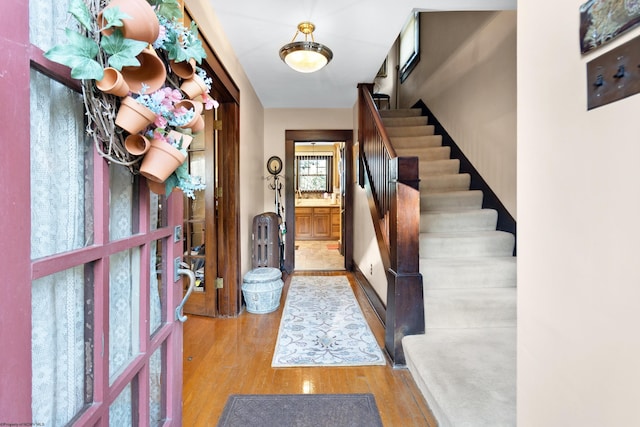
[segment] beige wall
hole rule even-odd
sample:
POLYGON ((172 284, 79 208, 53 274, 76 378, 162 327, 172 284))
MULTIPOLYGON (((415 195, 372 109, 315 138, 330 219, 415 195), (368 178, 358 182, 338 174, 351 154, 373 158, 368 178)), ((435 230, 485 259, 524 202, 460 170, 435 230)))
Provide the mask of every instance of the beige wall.
POLYGON ((516 218, 516 15, 513 10, 498 12, 433 12, 421 13, 420 61, 409 77, 400 87, 400 107, 410 107, 421 98, 435 115, 512 215, 516 218))
POLYGON ((636 95, 591 111, 586 110, 586 62, 640 33, 638 29, 583 57, 579 50, 579 8, 584 0, 543 0, 535 2, 519 2, 518 19, 518 206, 518 427, 559 426, 640 426, 640 362, 640 270, 638 266, 640 234, 640 193, 637 174, 640 145, 637 124, 640 96, 636 95))
POLYGON ((264 168, 263 144, 264 124, 264 109, 253 88, 238 61, 209 3, 201 0, 185 0, 186 7, 198 23, 200 32, 207 41, 225 67, 240 90, 240 207, 241 249, 241 274, 243 275, 251 269, 251 234, 253 217, 263 211, 261 197, 256 197, 256 188, 260 188, 263 183, 259 174, 254 173, 264 168))
MULTIPOLYGON (((266 160, 275 154, 285 161, 285 130, 309 130, 320 129, 343 130, 353 129, 352 109, 266 109, 264 113, 264 151, 262 165, 254 172, 262 181, 260 185, 263 190, 263 210, 268 211, 274 211, 274 191, 268 188, 266 180, 266 160)), ((286 197, 283 187, 282 196, 286 197)), ((286 172, 283 168, 282 175, 286 172)))

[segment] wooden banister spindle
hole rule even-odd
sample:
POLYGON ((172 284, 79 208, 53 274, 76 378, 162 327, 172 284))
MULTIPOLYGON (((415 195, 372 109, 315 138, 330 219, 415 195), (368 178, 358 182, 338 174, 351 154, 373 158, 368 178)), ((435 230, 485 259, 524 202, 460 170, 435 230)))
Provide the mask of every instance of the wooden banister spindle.
POLYGON ((406 335, 424 333, 424 311, 422 277, 419 271, 419 238, 420 206, 418 157, 397 157, 371 96, 372 84, 361 84, 359 88, 359 123, 360 165, 363 167, 361 185, 366 184, 369 197, 374 226, 387 277, 387 298, 385 336, 385 346, 395 365, 405 365, 405 360, 401 340, 406 335))

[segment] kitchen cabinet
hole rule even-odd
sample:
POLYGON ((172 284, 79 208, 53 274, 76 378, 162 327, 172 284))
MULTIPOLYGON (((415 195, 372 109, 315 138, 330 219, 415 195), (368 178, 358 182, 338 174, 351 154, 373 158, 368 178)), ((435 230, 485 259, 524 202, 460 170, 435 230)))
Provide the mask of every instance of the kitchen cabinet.
POLYGON ((334 207, 297 207, 295 210, 295 239, 300 240, 338 240, 340 237, 340 208, 336 206, 334 207))

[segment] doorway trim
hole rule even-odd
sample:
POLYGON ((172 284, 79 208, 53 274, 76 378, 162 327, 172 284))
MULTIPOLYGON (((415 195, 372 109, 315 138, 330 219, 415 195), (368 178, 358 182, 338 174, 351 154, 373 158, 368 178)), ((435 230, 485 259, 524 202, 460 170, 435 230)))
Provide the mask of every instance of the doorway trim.
POLYGON ((344 222, 342 228, 342 237, 344 244, 344 254, 345 270, 353 272, 353 168, 353 130, 320 130, 286 130, 285 135, 285 219, 288 231, 285 235, 285 254, 284 269, 291 274, 295 267, 295 205, 294 174, 295 142, 345 142, 344 167, 344 190, 344 222))

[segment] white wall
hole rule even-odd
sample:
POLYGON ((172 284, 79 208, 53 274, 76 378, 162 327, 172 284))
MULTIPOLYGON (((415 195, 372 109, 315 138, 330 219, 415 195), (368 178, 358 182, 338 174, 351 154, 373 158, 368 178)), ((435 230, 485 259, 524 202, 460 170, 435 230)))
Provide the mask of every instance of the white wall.
POLYGON ((241 251, 241 274, 243 275, 251 269, 251 249, 252 245, 251 236, 253 217, 263 211, 261 198, 256 196, 256 188, 260 188, 262 183, 260 175, 254 172, 263 169, 263 145, 264 123, 263 107, 227 39, 209 3, 196 0, 186 0, 186 7, 191 14, 198 22, 199 30, 224 65, 233 80, 240 90, 240 209, 241 251))
POLYGON ((517 218, 516 190, 516 13, 512 11, 495 12, 421 12, 420 43, 421 59, 406 81, 400 85, 400 107, 412 107, 419 99, 423 100, 499 198, 513 217, 517 218))
POLYGON ((518 427, 588 426, 640 426, 640 270, 638 266, 640 233, 640 192, 637 174, 640 145, 637 126, 640 96, 636 95, 591 111, 586 110, 586 62, 640 33, 638 29, 583 57, 579 49, 579 10, 582 0, 542 0, 518 3, 518 304, 518 427))

